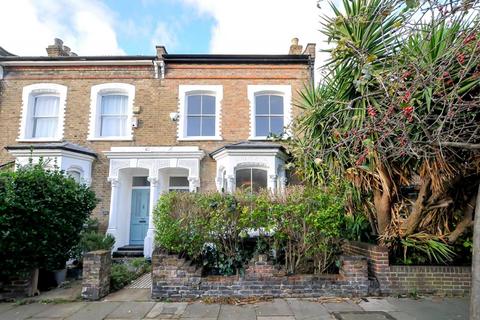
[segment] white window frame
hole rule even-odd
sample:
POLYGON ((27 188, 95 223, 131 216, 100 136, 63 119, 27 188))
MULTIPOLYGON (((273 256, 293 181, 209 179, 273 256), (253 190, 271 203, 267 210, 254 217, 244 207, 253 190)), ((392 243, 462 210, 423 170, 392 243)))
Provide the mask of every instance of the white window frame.
MULTIPOLYGON (((250 175, 251 173, 250 179, 252 183, 252 187, 253 185, 253 177, 252 170, 261 170, 265 172, 266 174, 266 185, 265 189, 269 190, 268 189, 268 178, 269 180, 268 173, 269 171, 267 167, 255 165, 248 165, 240 164, 235 168, 234 173, 235 173, 234 178, 234 190, 237 190, 237 172, 240 170, 250 170, 250 175)), ((253 191, 253 187, 251 191, 252 193, 253 191)))
POLYGON ((222 140, 221 133, 221 104, 223 97, 223 85, 179 85, 179 116, 177 138, 180 141, 216 140, 222 140), (215 95, 215 136, 187 136, 187 130, 186 97, 191 94, 203 94, 215 95))
POLYGON ((41 83, 37 84, 34 84, 23 87, 22 96, 22 111, 19 134, 17 141, 24 142, 34 141, 37 142, 44 142, 61 141, 63 138, 66 101, 67 93, 67 87, 63 85, 51 83, 41 83), (33 117, 35 97, 42 95, 54 95, 59 97, 57 132, 54 137, 33 137, 33 117))
POLYGON ((267 140, 267 136, 257 136, 255 133, 256 124, 255 109, 255 100, 256 95, 263 94, 268 94, 279 95, 283 96, 284 108, 284 127, 287 128, 282 138, 286 138, 292 134, 289 129, 292 118, 292 101, 291 85, 248 85, 247 90, 247 94, 250 106, 250 133, 249 140, 267 140))
POLYGON ((125 141, 125 140, 129 141, 133 140, 133 128, 132 126, 135 95, 135 86, 130 84, 122 83, 106 83, 92 86, 91 92, 90 118, 88 140, 95 141, 95 140, 104 141, 125 141), (115 94, 128 96, 127 109, 127 134, 123 136, 100 136, 101 128, 101 104, 103 95, 113 95, 115 94))

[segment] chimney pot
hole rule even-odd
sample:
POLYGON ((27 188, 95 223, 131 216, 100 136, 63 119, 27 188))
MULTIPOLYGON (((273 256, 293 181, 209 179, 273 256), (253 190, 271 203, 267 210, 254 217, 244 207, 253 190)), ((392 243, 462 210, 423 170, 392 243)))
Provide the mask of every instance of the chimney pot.
POLYGON ((62 40, 58 38, 54 38, 54 44, 47 47, 46 50, 49 57, 70 56, 75 55, 68 46, 64 46, 62 40))
POLYGON ((302 53, 302 48, 304 48, 300 45, 298 45, 299 41, 299 39, 295 37, 291 41, 290 49, 289 50, 289 54, 292 55, 298 55, 302 53))

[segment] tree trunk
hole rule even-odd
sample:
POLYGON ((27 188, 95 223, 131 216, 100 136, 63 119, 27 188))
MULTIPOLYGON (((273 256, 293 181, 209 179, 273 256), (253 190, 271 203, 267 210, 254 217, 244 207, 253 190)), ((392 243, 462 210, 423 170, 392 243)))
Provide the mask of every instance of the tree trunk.
POLYGON ((414 204, 412 211, 405 223, 403 227, 405 231, 405 235, 409 235, 413 234, 420 223, 425 204, 426 197, 430 186, 431 180, 429 176, 423 183, 420 189, 417 199, 414 204))
POLYGON ((453 243, 472 225, 473 219, 473 213, 477 196, 476 194, 473 194, 468 202, 464 212, 464 217, 461 222, 458 223, 455 229, 448 237, 448 241, 449 243, 453 243))
POLYGON ((471 300, 470 305, 470 320, 480 320, 480 251, 479 253, 480 245, 480 185, 479 185, 476 202, 475 214, 474 225, 473 247, 472 268, 471 300))
POLYGON ((377 189, 373 191, 374 199, 374 203, 377 217, 378 234, 382 235, 390 224, 391 222, 391 193, 392 183, 389 175, 387 170, 383 165, 379 165, 378 169, 378 173, 382 189, 377 189))

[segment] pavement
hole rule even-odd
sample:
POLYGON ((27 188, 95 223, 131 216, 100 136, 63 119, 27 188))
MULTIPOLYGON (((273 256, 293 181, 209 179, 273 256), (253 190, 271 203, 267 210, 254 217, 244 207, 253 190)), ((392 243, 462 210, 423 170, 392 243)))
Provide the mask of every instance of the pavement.
POLYGON ((159 302, 148 300, 148 293, 143 289, 122 290, 122 294, 110 295, 101 302, 83 302, 41 303, 37 302, 26 304, 0 303, 0 320, 22 320, 26 319, 37 320, 101 320, 106 319, 113 320, 117 319, 130 320, 140 319, 151 320, 155 319, 224 320, 228 319, 249 320, 400 320, 447 320, 468 319, 468 298, 423 298, 419 299, 397 298, 333 299, 310 300, 306 299, 277 299, 242 305, 236 305, 196 302, 159 302))

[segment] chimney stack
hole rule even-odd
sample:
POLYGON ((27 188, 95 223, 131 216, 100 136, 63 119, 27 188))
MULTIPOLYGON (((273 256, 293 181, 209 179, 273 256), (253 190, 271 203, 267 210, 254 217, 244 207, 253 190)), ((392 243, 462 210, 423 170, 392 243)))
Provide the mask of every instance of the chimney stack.
POLYGON ((54 44, 47 47, 46 50, 49 57, 73 56, 77 56, 78 55, 73 52, 71 52, 71 50, 68 46, 64 46, 62 40, 58 38, 54 38, 54 44))
POLYGON ((302 54, 302 50, 303 48, 302 46, 297 43, 299 43, 299 39, 297 38, 293 38, 291 41, 291 45, 289 50, 289 54, 294 55, 298 55, 302 54))

